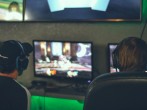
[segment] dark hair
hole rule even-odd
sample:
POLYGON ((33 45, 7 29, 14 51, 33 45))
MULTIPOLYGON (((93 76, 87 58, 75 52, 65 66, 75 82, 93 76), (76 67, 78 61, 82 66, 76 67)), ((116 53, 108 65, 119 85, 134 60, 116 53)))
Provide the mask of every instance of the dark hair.
POLYGON ((16 7, 17 11, 19 12, 20 11, 19 4, 16 2, 11 2, 8 8, 10 12, 11 10, 12 12, 12 8, 15 7, 16 7))
POLYGON ((144 71, 146 70, 147 62, 147 43, 141 39, 136 37, 130 37, 123 39, 119 44, 115 50, 114 53, 116 57, 118 68, 121 71, 144 71))

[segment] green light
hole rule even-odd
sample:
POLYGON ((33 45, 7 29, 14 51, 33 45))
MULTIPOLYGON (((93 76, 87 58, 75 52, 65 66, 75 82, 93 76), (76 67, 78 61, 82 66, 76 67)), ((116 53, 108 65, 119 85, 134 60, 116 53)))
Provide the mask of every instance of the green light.
POLYGON ((147 0, 143 0, 143 18, 147 19, 147 0))
POLYGON ((58 98, 45 97, 41 96, 32 96, 31 101, 31 110, 82 110, 83 108, 83 102, 80 102, 77 100, 68 99, 58 98))

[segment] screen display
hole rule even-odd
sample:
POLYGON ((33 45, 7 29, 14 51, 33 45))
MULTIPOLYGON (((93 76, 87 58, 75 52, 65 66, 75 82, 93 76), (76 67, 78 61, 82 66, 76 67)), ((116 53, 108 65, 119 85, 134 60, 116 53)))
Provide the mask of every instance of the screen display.
POLYGON ((35 40, 33 41, 34 49, 34 72, 35 76, 42 76, 49 77, 64 78, 83 79, 90 80, 92 77, 92 43, 90 42, 71 42, 53 41, 47 41, 39 40, 35 40))
POLYGON ((108 72, 113 73, 114 72, 119 72, 118 68, 117 71, 115 70, 117 69, 113 67, 113 63, 112 56, 113 51, 114 51, 118 44, 116 43, 111 43, 109 44, 108 45, 108 53, 109 51, 108 56, 108 63, 109 65, 108 70, 109 68, 108 72))
POLYGON ((126 21, 140 21, 141 19, 142 5, 141 0, 26 0, 25 9, 25 21, 126 21))
POLYGON ((0 0, 0 21, 23 21, 23 0, 0 0))

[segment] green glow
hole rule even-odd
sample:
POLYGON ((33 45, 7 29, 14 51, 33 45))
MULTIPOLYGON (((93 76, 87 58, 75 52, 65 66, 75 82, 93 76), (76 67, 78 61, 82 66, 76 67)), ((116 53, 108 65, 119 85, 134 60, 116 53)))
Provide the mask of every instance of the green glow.
POLYGON ((147 0, 143 0, 143 18, 146 19, 147 19, 147 0))
POLYGON ((68 99, 58 98, 45 97, 41 96, 32 96, 31 101, 31 110, 83 110, 83 102, 84 101, 80 102, 77 100, 68 99))

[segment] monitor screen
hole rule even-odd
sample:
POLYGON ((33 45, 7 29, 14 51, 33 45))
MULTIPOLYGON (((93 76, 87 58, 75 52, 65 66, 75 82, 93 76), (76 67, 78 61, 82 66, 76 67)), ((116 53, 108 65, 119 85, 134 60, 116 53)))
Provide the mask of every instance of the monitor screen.
POLYGON ((61 41, 56 41, 38 40, 33 40, 34 52, 34 75, 40 77, 54 78, 58 78, 63 79, 63 78, 68 79, 80 79, 87 80, 87 81, 92 79, 92 42, 79 42, 61 41))
POLYGON ((27 21, 140 21, 141 19, 142 5, 141 1, 143 0, 26 0, 25 7, 25 16, 24 20, 27 21))
POLYGON ((109 43, 108 46, 108 66, 109 64, 108 68, 108 72, 112 73, 115 72, 118 72, 119 70, 117 68, 117 71, 116 70, 116 68, 113 67, 113 63, 112 56, 113 51, 114 51, 118 44, 116 43, 109 43))
POLYGON ((0 21, 23 21, 23 0, 0 0, 0 21))

